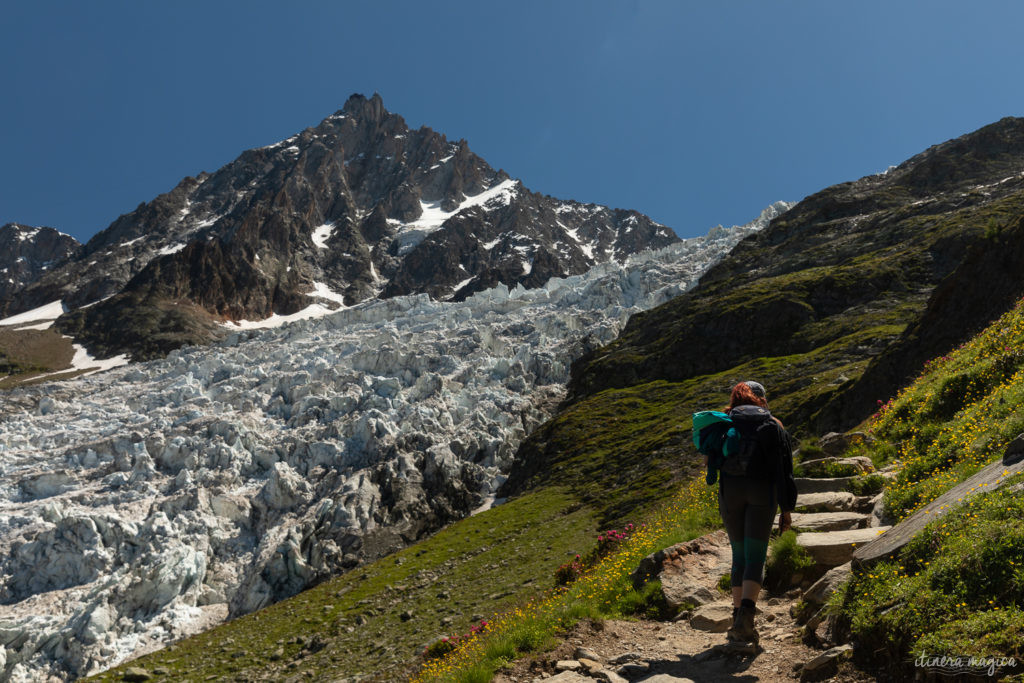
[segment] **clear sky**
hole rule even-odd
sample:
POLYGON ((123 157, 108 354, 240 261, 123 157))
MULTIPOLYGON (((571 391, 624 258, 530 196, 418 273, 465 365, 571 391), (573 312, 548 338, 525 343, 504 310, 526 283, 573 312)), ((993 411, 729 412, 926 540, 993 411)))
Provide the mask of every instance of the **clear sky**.
POLYGON ((244 150, 286 138, 338 110, 351 93, 380 93, 388 110, 470 144, 471 149, 537 192, 642 211, 688 237, 716 225, 745 223, 775 199, 798 200, 824 187, 883 170, 924 149, 1007 116, 1024 115, 1024 3, 1013 1, 821 1, 661 0, 333 2, 240 0, 94 1, 0 0, 0 221, 54 226, 83 240, 190 174, 217 169, 244 150))

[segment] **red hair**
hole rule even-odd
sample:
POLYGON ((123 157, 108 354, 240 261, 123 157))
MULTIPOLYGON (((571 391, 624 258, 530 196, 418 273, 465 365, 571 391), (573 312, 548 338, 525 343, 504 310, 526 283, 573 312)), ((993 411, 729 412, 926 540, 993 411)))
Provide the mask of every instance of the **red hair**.
POLYGON ((750 386, 744 382, 740 382, 732 388, 728 410, 744 405, 753 405, 768 409, 766 399, 756 396, 750 386))

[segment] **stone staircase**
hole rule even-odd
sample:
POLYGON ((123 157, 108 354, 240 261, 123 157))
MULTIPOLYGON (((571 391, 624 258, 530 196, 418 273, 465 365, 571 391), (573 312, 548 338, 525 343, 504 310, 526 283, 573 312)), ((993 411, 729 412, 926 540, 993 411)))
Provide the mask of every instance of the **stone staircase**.
POLYGON ((832 568, 851 562, 855 548, 874 540, 891 527, 880 525, 882 495, 858 496, 848 490, 851 482, 859 476, 876 472, 869 459, 861 457, 845 458, 832 457, 803 463, 802 468, 810 474, 827 472, 826 464, 836 469, 855 469, 859 474, 845 477, 809 476, 796 479, 798 494, 796 510, 792 516, 793 528, 798 532, 797 543, 809 553, 817 565, 811 575, 821 577, 832 568))

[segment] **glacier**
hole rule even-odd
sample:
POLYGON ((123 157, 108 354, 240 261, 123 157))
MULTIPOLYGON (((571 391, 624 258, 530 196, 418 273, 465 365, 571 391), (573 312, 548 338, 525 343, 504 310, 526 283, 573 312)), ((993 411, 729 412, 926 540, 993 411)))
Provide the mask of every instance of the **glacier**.
POLYGON ((182 348, 161 359, 71 380, 20 388, 7 394, 0 417, 0 679, 15 681, 66 680, 94 673, 293 594, 322 579, 392 552, 492 502, 524 437, 552 415, 565 390, 571 363, 588 349, 612 341, 632 314, 658 305, 690 289, 712 264, 791 205, 778 201, 747 226, 712 229, 708 234, 531 289, 498 287, 457 302, 432 300, 424 295, 375 300, 271 329, 239 329, 214 346, 182 348))

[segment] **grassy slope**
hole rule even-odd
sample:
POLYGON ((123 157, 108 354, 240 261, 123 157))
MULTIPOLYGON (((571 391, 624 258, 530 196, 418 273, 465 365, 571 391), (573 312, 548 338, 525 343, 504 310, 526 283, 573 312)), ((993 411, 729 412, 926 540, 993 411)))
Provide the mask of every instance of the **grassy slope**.
MULTIPOLYGON (((15 330, 8 328, 0 328, 0 376, 0 390, 32 383, 33 378, 70 366, 74 353, 72 342, 53 329, 41 330, 15 330)), ((65 379, 79 373, 79 370, 47 378, 65 379)))
POLYGON ((434 536, 389 557, 326 582, 296 596, 99 675, 96 680, 118 681, 129 665, 164 671, 163 680, 204 680, 208 677, 277 680, 292 676, 342 677, 375 672, 379 680, 398 680, 426 645, 439 636, 466 633, 475 617, 489 617, 553 586, 553 570, 574 554, 591 548, 597 527, 593 513, 562 490, 548 489, 520 498, 452 525, 434 536), (413 613, 410 619, 402 620, 405 611, 413 613))
MULTIPOLYGON (((874 566, 867 574, 855 577, 832 601, 841 629, 852 634, 872 660, 891 662, 890 675, 907 674, 914 658, 923 651, 934 655, 1015 656, 1019 662, 1024 651, 1024 534, 1020 526, 1024 504, 1019 492, 1006 487, 994 493, 980 494, 927 527, 893 561, 874 566)), ((897 518, 905 517, 989 463, 1001 458, 1008 442, 1024 431, 1024 416, 1018 411, 1024 400, 1024 304, 1020 303, 970 342, 931 363, 916 381, 885 406, 870 424, 879 441, 863 450, 877 461, 896 459, 903 464, 897 479, 886 491, 886 507, 897 518)))

